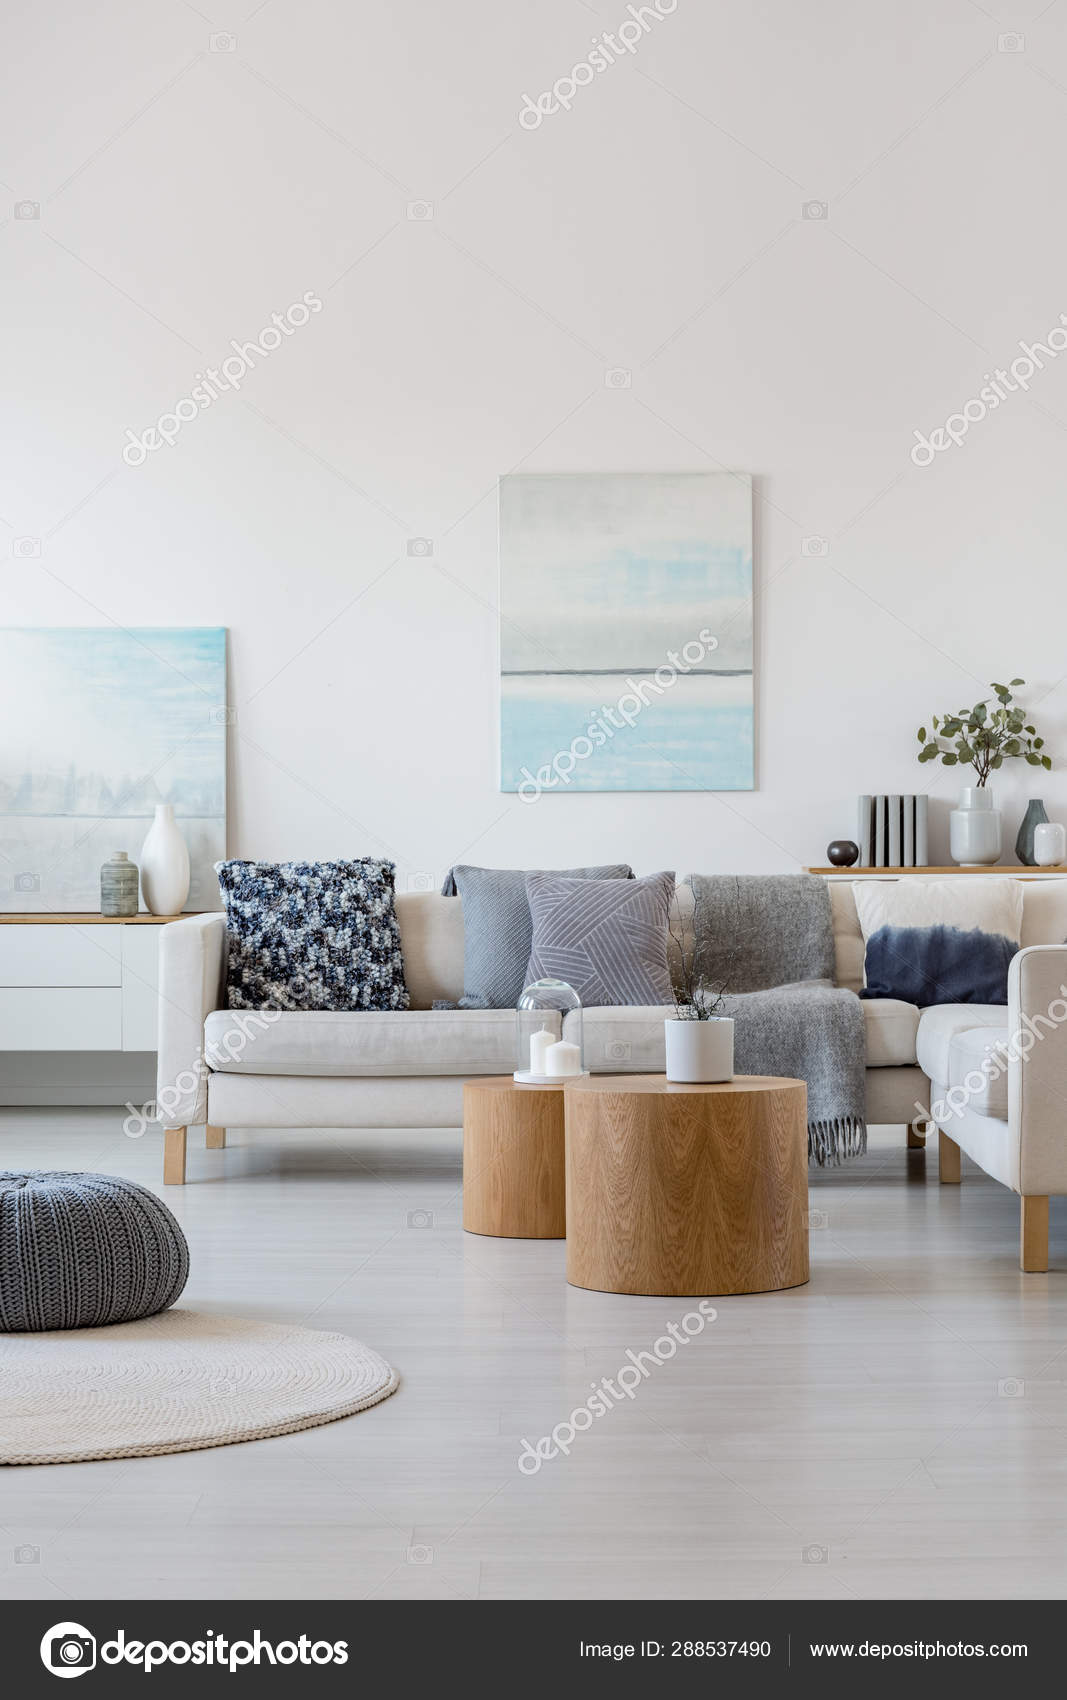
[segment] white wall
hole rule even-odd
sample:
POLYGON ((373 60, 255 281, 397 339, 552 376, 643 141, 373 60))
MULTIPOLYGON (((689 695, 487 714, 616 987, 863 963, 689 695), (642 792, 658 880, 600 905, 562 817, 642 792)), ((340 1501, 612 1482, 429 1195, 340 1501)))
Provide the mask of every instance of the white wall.
MULTIPOLYGON (((304 1, 192 5, 42 0, 12 21, 0 122, 5 215, 19 199, 41 202, 40 220, 8 218, 0 233, 3 286, 0 507, 7 536, 43 538, 41 558, 10 559, 2 581, 4 623, 226 623, 232 635, 231 853, 272 857, 391 853, 404 883, 456 861, 554 865, 628 857, 636 866, 769 871, 821 860, 828 837, 852 834, 857 791, 920 789, 932 775, 914 764, 914 727, 932 711, 970 701, 989 677, 1025 676, 1051 748, 1067 762, 1066 355, 923 471, 908 458, 915 429, 931 430, 1067 309, 1061 178, 1067 130, 1067 7, 1016 6, 1000 25, 970 1, 682 0, 640 45, 531 133, 516 123, 523 92, 536 96, 628 15, 622 0, 304 1), (742 467, 758 478, 759 789, 747 794, 552 796, 529 808, 496 789, 496 479, 505 469, 684 469, 742 467), (196 376, 311 289, 324 311, 139 468, 123 464, 122 445, 190 391, 196 376), (997 29, 1025 31, 1024 52, 997 52, 997 29), (411 536, 436 540, 431 562, 405 553, 411 536), (607 389, 604 372, 632 368, 631 389, 607 389), (209 51, 211 32, 230 30, 236 51, 209 51), (801 218, 803 202, 828 201, 826 221, 801 218), (808 535, 830 541, 824 558, 801 552, 808 535), (406 217, 418 199, 434 203, 432 221, 406 217)), ((1011 837, 1029 791, 1067 816, 1067 766, 1048 779, 1023 769, 1000 782, 1011 837)), ((956 775, 934 774, 938 855, 956 775)))

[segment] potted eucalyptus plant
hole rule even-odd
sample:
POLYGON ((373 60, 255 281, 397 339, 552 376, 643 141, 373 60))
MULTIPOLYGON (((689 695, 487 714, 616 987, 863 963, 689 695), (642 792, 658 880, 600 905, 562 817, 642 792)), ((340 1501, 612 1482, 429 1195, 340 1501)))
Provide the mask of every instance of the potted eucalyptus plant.
POLYGON ((1001 852, 1001 813, 995 806, 989 778, 1008 759, 1023 758, 1029 765, 1049 770, 1053 764, 1044 750, 1044 740, 1014 700, 1013 689, 1026 681, 1014 677, 1007 686, 993 682, 991 688, 995 694, 955 713, 931 718, 929 733, 925 725, 918 729, 920 764, 940 759, 944 766, 968 765, 974 768, 975 784, 962 787, 959 806, 950 816, 950 849, 954 860, 965 867, 997 863, 1001 852))

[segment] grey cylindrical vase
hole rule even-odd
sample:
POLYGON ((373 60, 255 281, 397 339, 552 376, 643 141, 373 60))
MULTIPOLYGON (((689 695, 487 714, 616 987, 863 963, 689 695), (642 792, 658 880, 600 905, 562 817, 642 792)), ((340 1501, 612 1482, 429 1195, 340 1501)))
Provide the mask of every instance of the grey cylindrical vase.
POLYGON ((1029 866, 1036 865, 1034 842, 1035 829, 1038 824, 1045 823, 1049 820, 1042 799, 1034 799, 1030 801, 1021 823, 1015 843, 1015 850, 1020 862, 1029 866))
POLYGON ((138 914, 139 892, 139 878, 137 865, 130 861, 127 851, 119 851, 101 866, 101 914, 110 917, 126 918, 138 914))

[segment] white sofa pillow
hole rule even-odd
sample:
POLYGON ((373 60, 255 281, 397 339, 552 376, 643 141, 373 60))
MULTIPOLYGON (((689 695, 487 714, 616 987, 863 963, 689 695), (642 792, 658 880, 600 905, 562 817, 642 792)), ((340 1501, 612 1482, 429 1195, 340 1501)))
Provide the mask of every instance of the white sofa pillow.
POLYGON ((1020 946, 1024 894, 1020 882, 1010 878, 962 875, 950 880, 932 880, 910 877, 894 881, 858 881, 852 886, 865 945, 863 997, 897 998, 922 1007, 937 1004, 1007 1004, 1007 968, 1020 946))

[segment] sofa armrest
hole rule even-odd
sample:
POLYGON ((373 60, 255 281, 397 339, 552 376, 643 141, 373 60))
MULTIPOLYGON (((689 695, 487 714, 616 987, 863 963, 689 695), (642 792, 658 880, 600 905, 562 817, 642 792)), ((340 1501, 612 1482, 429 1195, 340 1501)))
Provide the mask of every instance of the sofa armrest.
POLYGON ((156 1104, 159 1120, 165 1128, 202 1124, 207 1122, 207 1070, 204 1058, 204 1023, 208 1015, 225 1004, 224 990, 227 954, 226 918, 222 912, 213 912, 184 918, 163 927, 160 936, 159 1025, 156 1104))
POLYGON ((1067 945, 1047 945, 1022 948, 1011 961, 1008 980, 1009 1056, 1009 1117, 1014 1181, 1018 1191, 1031 1196, 1067 1192, 1067 945))

